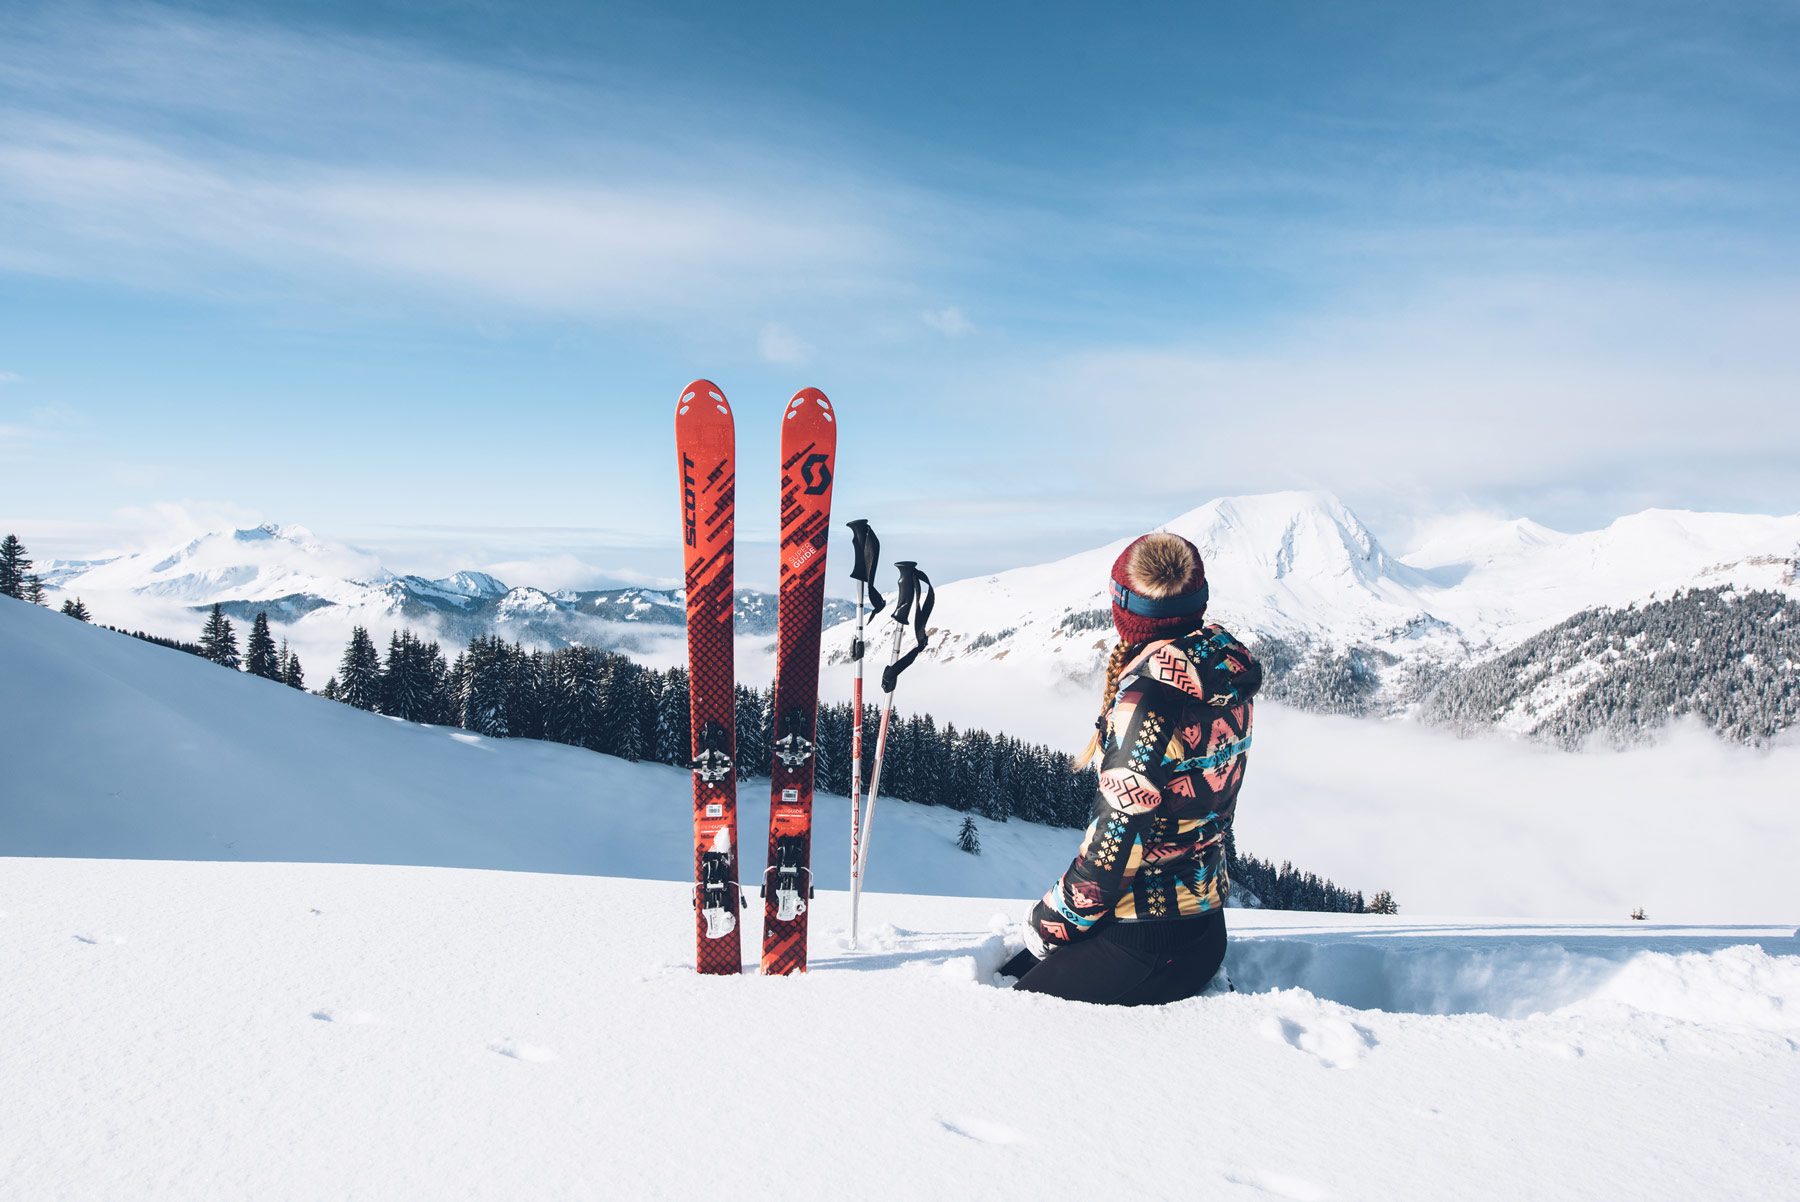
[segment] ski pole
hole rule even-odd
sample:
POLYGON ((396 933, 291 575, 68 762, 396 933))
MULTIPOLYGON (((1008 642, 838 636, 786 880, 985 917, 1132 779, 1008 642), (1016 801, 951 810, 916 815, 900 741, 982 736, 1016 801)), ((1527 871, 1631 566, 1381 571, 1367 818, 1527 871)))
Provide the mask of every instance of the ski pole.
POLYGON ((896 565, 900 578, 892 617, 895 625, 889 663, 883 672, 884 707, 878 734, 865 817, 863 821, 859 851, 859 874, 852 882, 852 946, 855 942, 862 876, 866 870, 874 809, 878 797, 898 678, 916 659, 927 642, 927 622, 936 599, 930 581, 913 561, 899 561, 896 565), (915 644, 905 655, 899 653, 910 615, 913 624, 915 644))
POLYGON ((851 653, 854 670, 852 696, 853 713, 852 736, 852 778, 850 788, 851 817, 850 878, 853 895, 853 910, 850 939, 851 949, 856 947, 855 893, 859 872, 859 849, 861 806, 861 774, 863 739, 863 666, 865 647, 865 589, 873 604, 868 616, 878 615, 886 603, 874 585, 878 567, 880 543, 866 520, 859 519, 848 523, 853 535, 853 564, 852 577, 857 583, 857 625, 851 653))

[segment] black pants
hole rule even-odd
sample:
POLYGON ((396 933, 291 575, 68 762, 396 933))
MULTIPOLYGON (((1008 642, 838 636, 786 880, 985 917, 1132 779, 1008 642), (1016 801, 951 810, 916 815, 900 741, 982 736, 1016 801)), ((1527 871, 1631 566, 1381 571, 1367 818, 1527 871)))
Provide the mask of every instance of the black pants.
POLYGON ((1123 1005, 1156 1005, 1195 996, 1207 986, 1223 962, 1226 945, 1226 928, 1223 910, 1214 910, 1194 918, 1176 920, 1112 922, 1078 942, 1059 949, 1040 963, 1026 951, 1013 958, 1001 971, 1019 978, 1013 988, 1083 1002, 1123 1005))

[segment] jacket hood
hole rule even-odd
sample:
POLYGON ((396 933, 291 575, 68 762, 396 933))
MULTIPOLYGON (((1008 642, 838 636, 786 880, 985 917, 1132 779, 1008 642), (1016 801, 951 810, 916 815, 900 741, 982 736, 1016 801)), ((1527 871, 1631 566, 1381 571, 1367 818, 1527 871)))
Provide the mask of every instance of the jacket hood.
POLYGON ((1221 707, 1235 705, 1254 697, 1262 682, 1262 669, 1245 647, 1219 625, 1211 624, 1176 638, 1152 641, 1121 671, 1121 679, 1135 674, 1185 692, 1206 704, 1221 707))

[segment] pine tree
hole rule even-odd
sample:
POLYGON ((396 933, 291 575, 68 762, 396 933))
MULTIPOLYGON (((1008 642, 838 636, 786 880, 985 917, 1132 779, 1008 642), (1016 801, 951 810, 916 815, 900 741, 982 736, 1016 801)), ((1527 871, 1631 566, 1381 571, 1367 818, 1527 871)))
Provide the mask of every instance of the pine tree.
POLYGON ((73 617, 82 622, 91 622, 91 615, 80 598, 76 597, 72 600, 66 600, 63 605, 61 611, 65 615, 73 617))
POLYGON ((1398 907, 1390 892, 1386 890, 1380 890, 1367 902, 1367 912, 1375 914, 1388 915, 1398 915, 1398 907))
POLYGON ((241 665, 238 646, 233 626, 229 619, 224 615, 220 604, 215 603, 203 628, 200 642, 203 655, 213 663, 236 671, 241 665))
POLYGON ((380 699, 380 659, 379 654, 367 629, 359 625, 354 627, 342 659, 337 679, 339 692, 338 699, 357 708, 371 711, 376 710, 380 699))
POLYGON ((335 675, 329 678, 319 695, 331 700, 341 700, 341 692, 335 675))
POLYGON ((48 603, 40 577, 34 573, 25 577, 24 590, 24 599, 32 604, 47 607, 48 603))
POLYGON ((445 720, 444 682, 445 672, 441 652, 436 643, 420 639, 408 629, 391 635, 387 658, 381 672, 379 688, 379 709, 383 714, 415 722, 441 722, 445 720))
POLYGON ((514 643, 507 652, 512 665, 507 701, 509 737, 543 738, 545 734, 545 714, 548 689, 548 668, 543 651, 525 652, 520 644, 514 643))
POLYGON ((279 680, 281 676, 278 654, 269 626, 266 612, 259 612, 255 615, 251 632, 246 644, 245 667, 250 674, 272 680, 279 680))
POLYGON ((0 595, 22 600, 26 599, 26 587, 32 564, 21 541, 15 535, 8 533, 0 543, 0 595))
POLYGON ((736 758, 738 780, 744 780, 767 774, 771 765, 763 724, 764 702, 756 691, 739 683, 735 688, 736 758))
POLYGON ((290 651, 284 638, 279 655, 280 681, 289 687, 304 691, 304 675, 298 655, 290 651))
POLYGON ((506 737, 511 733, 507 724, 506 704, 510 686, 511 667, 505 642, 497 637, 477 636, 471 640, 463 659, 460 724, 466 729, 492 737, 506 737))
POLYGON ((669 668, 664 676, 657 704, 657 727, 654 757, 658 762, 685 767, 691 761, 690 724, 691 718, 688 677, 685 669, 669 668))
POLYGON ((974 855, 980 855, 981 851, 977 826, 973 815, 965 815, 957 840, 957 847, 964 852, 974 855))

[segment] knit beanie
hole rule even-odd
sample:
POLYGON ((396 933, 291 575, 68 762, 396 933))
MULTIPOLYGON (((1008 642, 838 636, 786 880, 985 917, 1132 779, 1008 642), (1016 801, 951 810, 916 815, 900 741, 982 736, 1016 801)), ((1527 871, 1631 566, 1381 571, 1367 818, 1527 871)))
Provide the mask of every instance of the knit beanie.
POLYGON ((1157 532, 1135 539, 1116 559, 1111 570, 1112 618, 1122 642, 1140 643, 1185 633, 1200 627, 1209 595, 1199 549, 1186 539, 1172 533, 1157 532))

